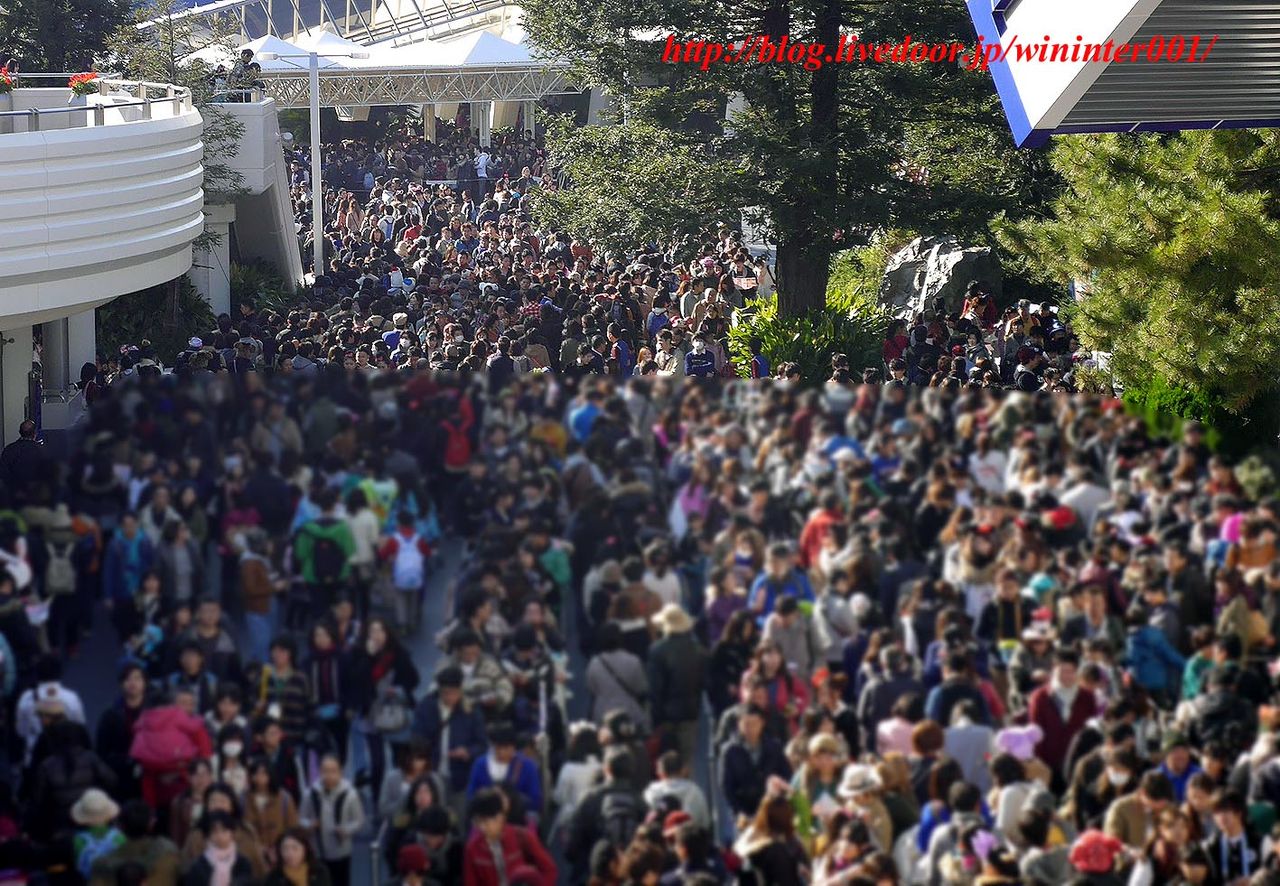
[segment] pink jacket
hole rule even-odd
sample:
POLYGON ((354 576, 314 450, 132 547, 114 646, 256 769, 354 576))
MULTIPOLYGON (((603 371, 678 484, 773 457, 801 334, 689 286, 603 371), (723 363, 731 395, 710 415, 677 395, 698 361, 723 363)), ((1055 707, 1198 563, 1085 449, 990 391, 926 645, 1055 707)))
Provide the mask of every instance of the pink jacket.
POLYGON ((197 757, 209 757, 212 753, 212 744, 202 718, 170 705, 144 711, 134 726, 134 735, 129 755, 145 769, 158 770, 182 769, 197 757))

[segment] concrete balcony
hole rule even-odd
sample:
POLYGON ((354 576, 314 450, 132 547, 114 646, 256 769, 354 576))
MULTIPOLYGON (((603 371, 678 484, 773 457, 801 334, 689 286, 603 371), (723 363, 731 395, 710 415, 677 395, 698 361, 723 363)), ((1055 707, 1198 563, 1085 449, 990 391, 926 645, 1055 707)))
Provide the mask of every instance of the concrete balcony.
POLYGON ((224 159, 239 175, 244 192, 231 204, 206 204, 206 227, 218 238, 208 251, 197 253, 190 276, 216 314, 230 311, 230 292, 231 242, 233 238, 241 259, 259 259, 275 267, 287 283, 294 285, 302 281, 301 256, 290 195, 288 171, 285 167, 276 101, 263 97, 260 90, 248 90, 238 94, 244 101, 230 101, 218 104, 216 113, 226 113, 244 128, 234 155, 224 159))
POLYGON ((189 268, 191 243, 202 229, 202 120, 184 89, 116 82, 107 94, 89 96, 86 107, 70 106, 70 89, 15 89, 6 99, 13 110, 0 112, 7 132, 0 132, 0 297, 0 329, 44 322, 105 303, 114 297, 171 280, 189 268))
POLYGON ((175 279, 191 267, 193 241, 203 230, 202 120, 186 90, 166 85, 104 79, 98 94, 74 98, 68 88, 29 88, 36 75, 23 75, 18 89, 0 98, 0 309, 0 439, 11 439, 25 414, 35 412, 27 401, 27 375, 31 368, 32 326, 45 324, 45 389, 64 390, 74 379, 67 377, 94 356, 92 310, 116 297, 175 279), (56 365, 50 366, 49 341, 58 341, 56 365))

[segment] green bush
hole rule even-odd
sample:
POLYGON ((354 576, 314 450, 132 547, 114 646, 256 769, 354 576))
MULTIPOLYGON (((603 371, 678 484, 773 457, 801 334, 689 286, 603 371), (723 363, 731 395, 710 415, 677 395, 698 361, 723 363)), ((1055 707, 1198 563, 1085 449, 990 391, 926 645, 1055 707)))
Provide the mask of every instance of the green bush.
POLYGON ((764 353, 773 368, 787 361, 796 363, 806 384, 820 384, 830 376, 831 354, 846 353, 855 376, 862 367, 880 367, 883 338, 891 315, 876 303, 875 292, 862 287, 833 287, 828 290, 826 310, 798 318, 780 316, 776 296, 748 301, 729 335, 730 352, 740 375, 749 378, 750 339, 761 338, 764 353))
POLYGON ((274 311, 283 315, 293 309, 307 306, 311 288, 299 286, 290 292, 283 277, 267 263, 259 262, 233 264, 231 276, 231 301, 233 318, 237 316, 240 305, 249 299, 260 312, 274 311))
POLYGON ((1192 392, 1171 386, 1161 379, 1153 378, 1143 385, 1127 385, 1122 396, 1131 414, 1142 416, 1147 425, 1148 431, 1154 435, 1173 438, 1180 435, 1183 421, 1196 419, 1207 426, 1206 441, 1209 446, 1233 458, 1239 458, 1252 451, 1274 450, 1280 426, 1280 388, 1254 397, 1243 411, 1235 412, 1224 402, 1216 401, 1206 394, 1192 392))
POLYGON ((204 336, 216 326, 216 320, 208 304, 196 290, 188 277, 184 276, 176 281, 122 296, 97 309, 97 343, 101 352, 116 353, 122 345, 136 345, 147 339, 152 343, 161 362, 169 364, 177 353, 184 349, 191 336, 204 336))

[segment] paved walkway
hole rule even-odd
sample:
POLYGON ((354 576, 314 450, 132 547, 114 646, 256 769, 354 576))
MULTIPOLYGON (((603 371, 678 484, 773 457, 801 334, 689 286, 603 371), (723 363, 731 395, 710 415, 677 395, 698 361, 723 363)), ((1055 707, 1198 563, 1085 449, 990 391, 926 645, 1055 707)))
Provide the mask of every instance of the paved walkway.
MULTIPOLYGON (((114 674, 120 651, 105 611, 99 606, 95 614, 95 626, 91 638, 83 644, 77 658, 66 664, 66 683, 80 693, 92 731, 102 713, 119 696, 114 674)), ((404 639, 421 674, 420 695, 430 690, 432 676, 443 653, 435 646, 435 637, 447 623, 452 607, 449 591, 462 563, 463 547, 457 540, 444 543, 435 559, 422 614, 422 624, 417 634, 404 639)), ((568 706, 569 721, 590 719, 590 701, 585 682, 586 660, 581 656, 576 630, 576 618, 570 611, 563 626, 569 650, 570 698, 568 706)), ((353 886, 376 886, 390 882, 385 872, 375 879, 371 862, 370 844, 373 834, 366 834, 357 847, 353 872, 353 886)), ((694 778, 700 784, 707 785, 711 774, 706 760, 710 725, 704 721, 698 755, 694 763, 694 778)), ((218 588, 217 566, 208 571, 209 587, 218 588)), ((232 625, 238 640, 244 641, 242 626, 232 625)), ((554 785, 548 783, 543 789, 549 794, 554 785)), ((562 861, 557 850, 557 862, 562 861)))

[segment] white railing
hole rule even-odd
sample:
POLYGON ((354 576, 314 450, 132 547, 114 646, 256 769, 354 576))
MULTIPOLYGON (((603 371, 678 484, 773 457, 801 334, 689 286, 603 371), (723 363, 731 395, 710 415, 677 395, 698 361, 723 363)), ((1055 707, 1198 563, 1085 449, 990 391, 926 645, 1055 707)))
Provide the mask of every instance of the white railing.
MULTIPOLYGON (((109 105, 76 106, 18 109, 0 112, 0 120, 7 118, 26 118, 28 132, 40 132, 42 116, 88 112, 92 114, 92 125, 86 121, 83 125, 102 126, 106 124, 105 109, 141 108, 141 119, 152 119, 153 106, 168 103, 172 104, 173 116, 177 117, 194 106, 191 89, 170 84, 121 79, 111 75, 97 77, 98 94, 106 96, 114 92, 125 92, 133 94, 133 99, 124 101, 115 100, 109 105), (153 97, 157 91, 163 95, 153 97)), ((67 78, 76 74, 63 72, 35 72, 10 75, 20 84, 24 80, 67 78)), ((64 92, 70 93, 70 89, 65 87, 64 92)))

